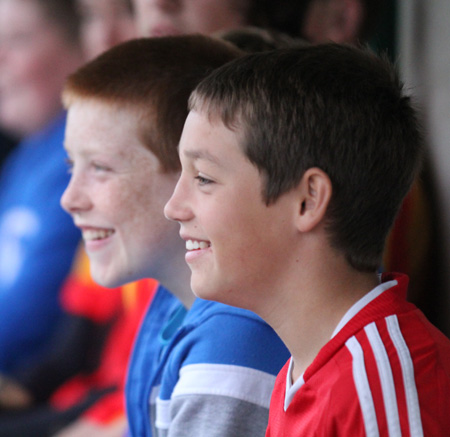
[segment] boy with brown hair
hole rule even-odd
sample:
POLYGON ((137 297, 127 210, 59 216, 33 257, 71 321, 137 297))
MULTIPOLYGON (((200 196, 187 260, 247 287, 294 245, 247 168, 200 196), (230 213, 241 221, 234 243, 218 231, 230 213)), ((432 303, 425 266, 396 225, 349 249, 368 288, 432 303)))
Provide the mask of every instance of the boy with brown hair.
POLYGON ((365 50, 330 44, 249 55, 215 71, 197 87, 190 99, 190 110, 178 148, 183 170, 174 193, 165 210, 167 217, 180 223, 180 235, 186 242, 186 260, 192 270, 191 285, 197 296, 253 310, 273 327, 293 355, 277 378, 270 409, 268 436, 341 435, 440 435, 449 428, 450 341, 427 321, 421 312, 405 300, 408 278, 401 274, 377 275, 386 236, 401 204, 421 164, 422 138, 414 110, 390 64, 365 50))

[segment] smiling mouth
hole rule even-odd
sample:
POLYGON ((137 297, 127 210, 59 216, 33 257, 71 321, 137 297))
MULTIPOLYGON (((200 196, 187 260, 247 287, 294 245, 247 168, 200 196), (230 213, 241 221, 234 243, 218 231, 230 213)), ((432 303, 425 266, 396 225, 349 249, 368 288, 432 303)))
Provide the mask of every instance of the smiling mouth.
POLYGON ((209 243, 205 241, 187 240, 186 243, 186 249, 189 251, 196 250, 205 249, 211 246, 210 243, 209 243))
POLYGON ((83 230, 82 235, 84 240, 87 241, 93 241, 105 239, 109 237, 115 233, 115 231, 113 230, 96 230, 91 229, 87 230, 83 230))

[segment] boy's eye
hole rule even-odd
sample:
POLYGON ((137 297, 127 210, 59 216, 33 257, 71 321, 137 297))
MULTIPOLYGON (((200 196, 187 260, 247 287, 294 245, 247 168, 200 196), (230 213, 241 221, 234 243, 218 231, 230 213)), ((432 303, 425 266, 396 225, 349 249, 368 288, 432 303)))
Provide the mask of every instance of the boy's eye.
POLYGON ((104 165, 97 163, 93 162, 92 165, 95 171, 109 171, 110 169, 110 168, 104 165))
POLYGON ((204 177, 200 175, 198 175, 194 178, 198 181, 198 185, 202 186, 207 185, 213 182, 211 180, 204 177))

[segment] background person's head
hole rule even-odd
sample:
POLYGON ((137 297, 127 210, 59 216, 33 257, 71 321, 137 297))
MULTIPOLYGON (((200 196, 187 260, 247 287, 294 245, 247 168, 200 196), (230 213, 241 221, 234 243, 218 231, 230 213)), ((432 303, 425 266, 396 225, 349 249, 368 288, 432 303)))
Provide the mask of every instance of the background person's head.
POLYGON ((332 184, 332 195, 325 218, 330 244, 344 254, 350 265, 358 270, 375 272, 380 264, 385 239, 403 198, 406 194, 420 165, 422 140, 415 113, 408 97, 404 96, 401 84, 389 63, 368 52, 345 46, 326 44, 245 57, 215 71, 197 87, 190 100, 190 110, 201 114, 213 121, 220 121, 239 135, 244 153, 260 172, 263 181, 262 198, 267 205, 275 204, 281 197, 299 184, 307 169, 317 167, 327 174, 332 184))
POLYGON ((67 75, 80 65, 81 59, 78 37, 79 23, 75 0, 0 0, 0 124, 6 129, 20 136, 27 136, 41 129, 61 111, 60 93, 67 75))
POLYGON ((177 227, 164 218, 163 208, 175 186, 180 166, 177 147, 187 113, 187 101, 192 90, 212 70, 239 56, 240 52, 231 45, 222 41, 198 35, 191 36, 133 40, 115 47, 84 66, 70 76, 63 92, 63 99, 68 112, 65 146, 72 164, 71 181, 61 200, 62 205, 72 216, 76 224, 81 227, 90 261, 92 277, 100 284, 111 287, 144 277, 155 277, 167 286, 168 277, 176 278, 178 258, 184 267, 184 244, 178 236, 177 227))
POLYGON ((285 33, 293 37, 301 37, 315 43, 331 41, 338 42, 355 42, 369 38, 376 28, 385 0, 210 0, 134 0, 137 23, 141 35, 150 36, 162 36, 160 35, 199 33, 209 34, 231 30, 243 26, 253 26, 285 33))
POLYGON ((301 26, 301 36, 314 43, 329 42, 331 41, 339 43, 355 43, 367 41, 373 36, 380 22, 385 6, 390 0, 309 0, 301 26))
POLYGON ((194 33, 211 34, 217 31, 226 30, 248 24, 246 20, 249 0, 155 0, 134 0, 138 28, 142 36, 160 36, 190 34, 194 33))
POLYGON ((136 37, 136 31, 135 20, 131 0, 77 0, 81 17, 81 40, 85 56, 88 60, 92 59, 117 44, 136 37))

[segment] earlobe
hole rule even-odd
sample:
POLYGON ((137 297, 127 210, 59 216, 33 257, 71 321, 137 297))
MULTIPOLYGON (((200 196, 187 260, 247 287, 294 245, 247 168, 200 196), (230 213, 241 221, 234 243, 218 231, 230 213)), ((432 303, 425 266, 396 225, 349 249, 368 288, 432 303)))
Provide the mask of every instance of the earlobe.
POLYGON ((297 228, 302 232, 309 232, 318 226, 324 219, 332 194, 332 184, 327 174, 319 168, 310 168, 305 173, 298 187, 298 192, 300 196, 299 203, 299 210, 297 218, 297 228))

